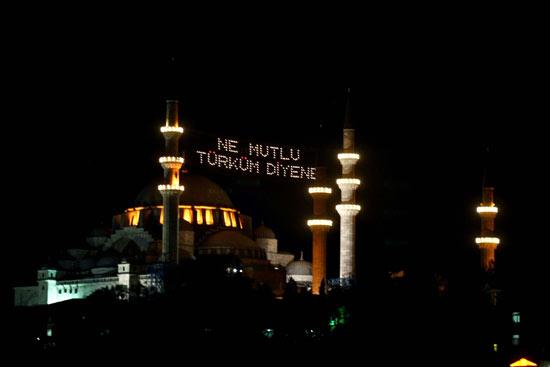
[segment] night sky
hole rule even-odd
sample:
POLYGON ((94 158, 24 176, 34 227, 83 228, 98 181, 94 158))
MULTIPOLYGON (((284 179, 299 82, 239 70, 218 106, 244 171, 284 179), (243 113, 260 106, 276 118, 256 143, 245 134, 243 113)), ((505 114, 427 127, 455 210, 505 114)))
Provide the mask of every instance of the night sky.
MULTIPOLYGON (((3 229, 20 234, 4 243, 13 259, 11 282, 34 276, 35 266, 59 249, 82 245, 87 232, 101 223, 109 224, 111 216, 129 206, 146 184, 163 173, 156 160, 163 150, 163 139, 158 130, 164 119, 166 98, 179 98, 184 128, 183 149, 190 140, 219 135, 296 146, 318 151, 332 174, 338 172, 337 150, 340 145, 346 87, 326 82, 321 72, 316 84, 287 80, 261 80, 258 68, 205 65, 200 69, 187 63, 190 56, 150 52, 128 52, 95 44, 75 51, 57 48, 14 59, 13 117, 3 123, 7 130, 4 145, 17 144, 8 150, 4 177, 10 222, 3 229), (16 157, 33 158, 27 167, 19 166, 16 157), (232 79, 216 78, 226 72, 232 79)), ((502 239, 497 265, 520 286, 535 289, 547 283, 543 269, 549 252, 544 236, 546 219, 541 207, 547 194, 545 136, 542 125, 547 122, 544 100, 529 61, 518 57, 488 59, 480 46, 468 54, 424 52, 427 48, 415 49, 416 54, 384 47, 363 71, 369 76, 362 82, 345 82, 352 85, 352 106, 357 148, 362 157, 356 173, 364 182, 357 195, 363 209, 358 220, 358 270, 365 278, 403 267, 419 272, 442 272, 457 279, 472 273, 479 265, 473 240, 480 226, 475 210, 480 199, 484 160, 495 189, 495 198, 500 210, 495 226, 502 239)), ((310 260, 310 234, 304 223, 312 208, 306 193, 307 183, 259 177, 211 175, 212 179, 225 188, 243 213, 252 215, 257 226, 262 219, 278 234, 280 248, 298 254, 302 248, 310 260)), ((337 273, 337 223, 329 239, 329 275, 337 273)))

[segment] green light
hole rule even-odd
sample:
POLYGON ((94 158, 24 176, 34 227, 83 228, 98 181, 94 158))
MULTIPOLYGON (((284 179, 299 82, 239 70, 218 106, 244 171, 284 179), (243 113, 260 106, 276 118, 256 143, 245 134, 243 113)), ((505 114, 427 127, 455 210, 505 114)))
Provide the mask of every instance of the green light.
POLYGON ((335 330, 338 326, 347 324, 349 318, 349 314, 346 310, 346 306, 340 306, 342 307, 338 307, 336 311, 336 315, 330 317, 329 322, 329 329, 331 332, 335 330))
POLYGON ((262 330, 262 334, 267 338, 272 338, 274 335, 274 329, 269 328, 262 330))

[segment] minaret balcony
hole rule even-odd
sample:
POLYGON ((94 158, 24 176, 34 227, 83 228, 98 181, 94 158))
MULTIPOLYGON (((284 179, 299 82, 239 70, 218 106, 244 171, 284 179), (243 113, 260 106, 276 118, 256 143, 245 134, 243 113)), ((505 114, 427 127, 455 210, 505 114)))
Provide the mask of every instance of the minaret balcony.
POLYGON ((314 186, 316 187, 309 187, 308 190, 309 194, 315 195, 316 194, 324 194, 328 195, 332 194, 332 188, 328 187, 314 186))
POLYGON ((494 206, 478 206, 476 209, 477 213, 481 214, 490 213, 494 214, 498 213, 498 207, 494 206))
POLYGON ((180 169, 184 162, 184 158, 182 157, 166 156, 159 158, 159 162, 164 169, 180 169))
POLYGON ((489 246, 496 246, 500 243, 500 239, 496 237, 476 237, 475 240, 476 244, 480 245, 480 247, 489 246))
POLYGON ((338 153, 338 158, 342 166, 352 166, 356 164, 360 157, 360 155, 356 153, 338 153))
POLYGON ((327 229, 333 226, 333 221, 329 219, 311 219, 307 221, 307 225, 313 229, 313 228, 318 227, 322 227, 327 229))
POLYGON ((178 185, 160 184, 162 185, 158 185, 158 189, 163 195, 165 194, 169 194, 174 193, 181 194, 184 190, 184 186, 182 185, 178 185))
POLYGON ((354 216, 358 214, 361 209, 361 206, 357 204, 338 204, 337 206, 336 204, 336 209, 340 216, 354 216))
POLYGON ((175 126, 162 126, 160 129, 161 133, 175 133, 182 134, 184 131, 183 127, 175 126))
POLYGON ((336 180, 337 184, 341 191, 353 191, 357 189, 361 182, 360 179, 354 178, 341 178, 336 180))

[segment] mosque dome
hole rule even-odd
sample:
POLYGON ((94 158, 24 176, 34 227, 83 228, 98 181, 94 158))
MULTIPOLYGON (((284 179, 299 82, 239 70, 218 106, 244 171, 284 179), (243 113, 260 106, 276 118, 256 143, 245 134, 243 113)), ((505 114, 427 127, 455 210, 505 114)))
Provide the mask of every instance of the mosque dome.
MULTIPOLYGON (((234 206, 231 200, 225 191, 218 185, 204 176, 192 174, 181 175, 181 183, 185 188, 180 197, 180 205, 204 205, 219 206, 233 208, 234 206)), ((157 187, 161 182, 156 180, 144 188, 138 195, 135 201, 135 207, 162 205, 163 203, 162 197, 157 187)))
POLYGON ((272 239, 276 239, 275 232, 274 234, 273 230, 266 226, 262 223, 262 225, 258 227, 255 231, 255 237, 258 238, 272 239))
POLYGON ((286 268, 287 274, 287 276, 311 276, 312 274, 312 266, 311 262, 304 260, 303 259, 303 255, 300 260, 296 260, 289 263, 286 268))
POLYGON ((200 255, 235 255, 244 258, 266 259, 265 251, 261 248, 251 239, 239 231, 229 230, 222 230, 211 235, 199 246, 198 251, 200 255))

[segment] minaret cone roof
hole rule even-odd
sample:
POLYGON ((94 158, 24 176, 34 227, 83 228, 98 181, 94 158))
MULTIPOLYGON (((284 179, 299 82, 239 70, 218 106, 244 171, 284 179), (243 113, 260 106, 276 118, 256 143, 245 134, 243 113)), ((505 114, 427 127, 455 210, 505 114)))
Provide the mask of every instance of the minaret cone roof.
POLYGON ((346 104, 345 108, 344 127, 345 129, 349 129, 353 128, 353 126, 351 114, 351 101, 350 103, 351 95, 351 90, 349 87, 346 92, 346 104))

